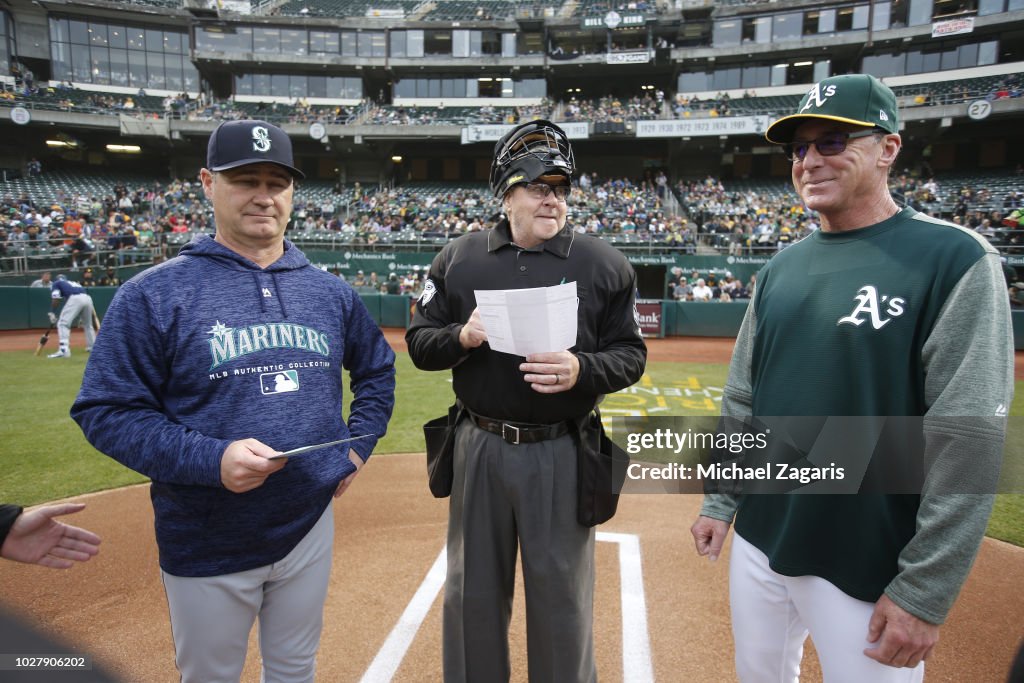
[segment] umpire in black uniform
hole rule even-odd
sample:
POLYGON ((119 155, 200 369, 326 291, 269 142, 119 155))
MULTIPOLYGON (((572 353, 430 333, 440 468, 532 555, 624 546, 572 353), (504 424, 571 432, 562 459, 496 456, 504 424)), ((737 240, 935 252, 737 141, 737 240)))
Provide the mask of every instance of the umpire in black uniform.
POLYGON ((406 337, 412 360, 420 370, 452 370, 455 394, 468 412, 456 431, 447 546, 448 562, 443 618, 444 679, 447 683, 508 681, 510 674, 508 638, 517 549, 521 545, 526 597, 529 674, 532 683, 596 682, 592 629, 594 574, 594 530, 577 520, 577 442, 600 427, 592 415, 603 395, 632 385, 643 375, 647 350, 637 325, 635 310, 636 275, 622 254, 598 238, 577 234, 566 223, 567 199, 576 170, 572 148, 563 130, 548 121, 538 120, 515 127, 497 143, 489 181, 506 215, 493 230, 471 233, 447 244, 434 260, 406 337), (491 350, 476 307, 474 290, 515 289, 552 286, 575 281, 579 298, 577 344, 568 350, 520 357, 491 350))

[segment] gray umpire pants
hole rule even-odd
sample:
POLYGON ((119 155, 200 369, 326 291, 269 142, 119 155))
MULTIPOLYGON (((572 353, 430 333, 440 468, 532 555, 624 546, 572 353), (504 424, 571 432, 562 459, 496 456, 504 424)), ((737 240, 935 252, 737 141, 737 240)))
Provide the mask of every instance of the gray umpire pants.
POLYGON ((448 683, 499 683, 510 679, 508 635, 514 588, 517 549, 521 546, 526 603, 528 670, 530 683, 592 683, 597 680, 593 645, 594 529, 581 526, 576 519, 576 451, 571 436, 531 444, 509 445, 499 436, 482 430, 466 419, 458 427, 454 452, 454 480, 450 503, 447 549, 448 562, 443 615, 444 680, 448 683))

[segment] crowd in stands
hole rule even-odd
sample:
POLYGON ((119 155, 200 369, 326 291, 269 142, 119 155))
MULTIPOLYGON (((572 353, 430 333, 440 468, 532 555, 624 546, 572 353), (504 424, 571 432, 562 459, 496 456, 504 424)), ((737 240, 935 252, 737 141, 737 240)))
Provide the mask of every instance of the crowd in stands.
MULTIPOLYGON (((357 292, 366 293, 376 293, 398 295, 405 295, 417 297, 422 293, 427 271, 426 267, 415 266, 413 270, 407 271, 405 275, 400 275, 396 272, 390 272, 386 278, 379 277, 377 273, 371 271, 367 277, 362 269, 358 271, 348 282, 357 292)), ((345 280, 345 275, 334 269, 333 273, 345 280)))
MULTIPOLYGON (((556 121, 582 121, 596 123, 665 119, 710 118, 772 113, 795 106, 796 100, 783 106, 779 101, 789 96, 760 96, 749 90, 734 100, 725 91, 703 99, 691 93, 668 95, 660 89, 632 97, 607 96, 591 99, 576 97, 555 104, 546 99, 537 105, 523 107, 463 106, 455 99, 435 107, 375 104, 368 99, 355 106, 331 105, 310 105, 307 99, 300 97, 288 102, 237 102, 233 98, 218 99, 202 94, 196 99, 184 92, 160 98, 146 95, 145 89, 133 95, 77 91, 71 83, 41 84, 23 77, 16 89, 0 89, 0 106, 26 104, 66 111, 110 115, 129 114, 139 117, 215 121, 245 118, 261 118, 278 123, 303 123, 387 125, 462 125, 500 123, 516 123, 533 118, 549 118, 556 121)), ((997 80, 979 79, 934 95, 929 89, 935 85, 900 86, 905 107, 962 102, 982 98, 1000 100, 1024 96, 1024 87, 1019 76, 1011 75, 997 80)))
MULTIPOLYGON (((714 98, 702 99, 695 95, 688 95, 684 93, 678 93, 673 100, 671 107, 672 116, 677 119, 688 118, 695 116, 713 118, 731 116, 733 112, 730 106, 731 98, 727 93, 718 93, 714 98)), ((756 96, 749 91, 744 91, 743 99, 751 99, 756 96)))
POLYGON ((666 298, 684 302, 725 303, 753 298, 756 282, 756 273, 751 275, 746 283, 735 277, 728 270, 724 273, 709 272, 703 275, 697 271, 692 271, 688 277, 680 266, 671 267, 666 286, 666 298))
POLYGON ((165 185, 157 183, 148 187, 129 188, 124 186, 112 187, 110 193, 100 196, 59 192, 50 200, 40 201, 25 194, 16 197, 7 193, 0 202, 0 256, 17 256, 55 258, 64 257, 74 271, 91 266, 122 266, 133 263, 159 261, 168 256, 167 236, 176 233, 212 230, 212 217, 197 182, 174 181, 165 185))
MULTIPOLYGON (((787 247, 820 227, 815 214, 807 210, 784 181, 727 185, 715 177, 680 181, 671 189, 663 172, 638 181, 583 173, 568 201, 569 223, 579 232, 597 235, 626 250, 636 248, 686 254, 769 255, 787 247), (673 194, 682 208, 677 213, 666 209, 673 194)), ((212 211, 196 181, 178 180, 167 183, 152 182, 133 187, 122 184, 98 195, 59 192, 52 199, 6 194, 0 202, 0 256, 60 256, 74 269, 114 267, 169 258, 194 233, 214 231, 212 211)), ((430 244, 433 249, 461 234, 492 228, 499 218, 497 203, 484 187, 421 188, 417 186, 367 187, 357 184, 305 195, 300 183, 288 235, 295 243, 324 242, 371 250, 403 243, 430 244)), ((897 200, 927 213, 945 218, 978 232, 1007 254, 1024 253, 1024 167, 1016 174, 998 192, 982 184, 938 182, 929 175, 903 172, 892 177, 891 190, 897 200)), ((723 277, 703 274, 704 286, 721 288, 723 277)), ((678 293, 684 300, 699 284, 692 277, 678 293)), ((725 289, 731 298, 743 297, 731 284, 725 289)), ((404 293, 406 275, 398 278, 404 293)), ((703 290, 698 288, 694 300, 700 300, 703 290)))
POLYGON ((452 125, 513 124, 551 116, 551 103, 545 99, 539 104, 514 107, 497 107, 490 105, 478 107, 446 106, 443 102, 435 107, 425 107, 414 105, 377 105, 369 109, 362 122, 367 125, 435 125, 439 124, 452 125))
POLYGON ((567 121, 604 122, 622 122, 642 120, 652 120, 662 118, 661 113, 665 93, 659 89, 655 94, 630 98, 620 98, 612 96, 602 97, 595 100, 581 100, 573 97, 563 105, 560 119, 567 121))
POLYGON ((711 176, 701 181, 682 181, 676 187, 682 204, 686 209, 704 243, 730 255, 747 255, 777 251, 800 239, 819 227, 813 214, 806 211, 796 195, 780 186, 777 192, 746 190, 727 191, 721 181, 711 176))

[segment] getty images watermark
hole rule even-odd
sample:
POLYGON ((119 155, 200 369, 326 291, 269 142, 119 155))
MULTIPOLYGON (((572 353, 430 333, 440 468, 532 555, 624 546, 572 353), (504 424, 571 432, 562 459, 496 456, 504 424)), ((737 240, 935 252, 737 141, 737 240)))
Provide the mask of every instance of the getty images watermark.
POLYGON ((980 436, 999 440, 1006 418, 959 417, 955 418, 818 416, 735 418, 705 417, 616 417, 611 420, 611 438, 624 454, 615 463, 615 486, 623 493, 716 493, 749 494, 771 493, 884 494, 956 493, 1024 493, 1024 468, 1020 454, 1024 449, 1024 423, 1013 417, 1002 454, 991 448, 987 456, 972 446, 980 436))

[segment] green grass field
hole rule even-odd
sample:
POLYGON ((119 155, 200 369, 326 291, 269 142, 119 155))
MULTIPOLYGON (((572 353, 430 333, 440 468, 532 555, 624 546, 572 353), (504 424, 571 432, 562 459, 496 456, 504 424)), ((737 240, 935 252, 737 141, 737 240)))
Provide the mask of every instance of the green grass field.
MULTIPOLYGON (((88 355, 78 350, 70 359, 56 361, 34 357, 29 351, 0 353, 0 375, 6 380, 0 390, 0 464, 0 500, 27 505, 142 482, 146 479, 97 452, 86 441, 68 412, 79 388, 88 355)), ((639 411, 652 415, 717 415, 726 372, 725 365, 651 362, 642 381, 630 389, 607 397, 601 409, 607 416, 634 414, 639 411)), ((406 354, 398 354, 396 407, 387 436, 378 443, 377 454, 423 451, 421 424, 443 413, 453 400, 449 372, 426 373, 415 370, 406 354)), ((989 535, 1024 547, 1024 494, 999 495, 988 531, 989 535)), ((1016 398, 1010 415, 1024 415, 1024 382, 1017 382, 1016 398)))

